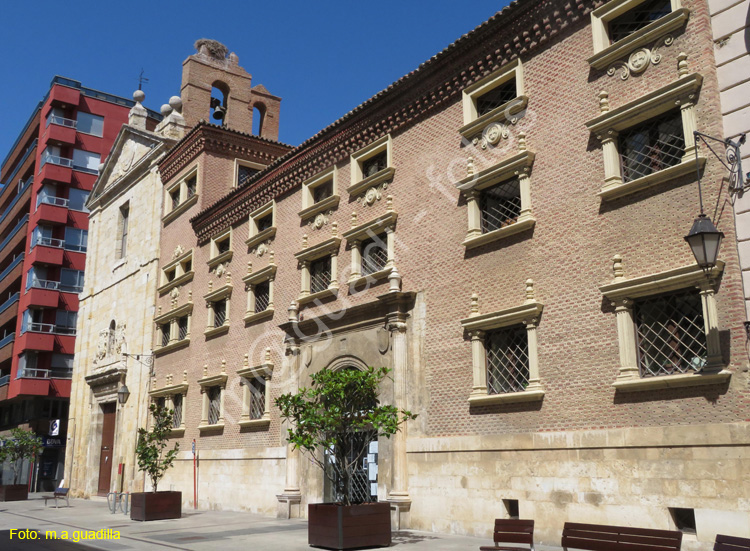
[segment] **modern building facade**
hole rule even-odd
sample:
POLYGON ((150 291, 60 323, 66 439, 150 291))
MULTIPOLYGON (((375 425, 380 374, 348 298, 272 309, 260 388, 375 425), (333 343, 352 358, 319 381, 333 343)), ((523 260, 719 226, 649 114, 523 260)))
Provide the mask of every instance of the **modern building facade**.
MULTIPOLYGON (((15 426, 31 428, 44 438, 44 452, 32 473, 32 489, 53 489, 63 476, 69 402, 78 309, 78 293, 83 290, 85 257, 87 249, 88 217, 86 202, 102 161, 109 151, 134 102, 82 86, 80 82, 55 76, 48 92, 33 113, 2 165, 0 203, 3 213, 0 223, 0 293, 4 301, 0 315, 3 338, 0 344, 0 431, 15 426)), ((153 128, 159 115, 152 112, 147 119, 153 128)))
MULTIPOLYGON (((206 114, 189 118, 185 92, 193 79, 182 72, 186 121, 203 119, 158 163, 164 192, 160 249, 160 284, 156 300, 152 398, 180 412, 174 436, 183 451, 161 485, 182 490, 186 505, 193 506, 193 440, 198 454, 197 506, 303 517, 308 503, 335 498, 319 470, 287 446, 274 397, 310 384, 310 375, 323 368, 391 367, 393 379, 381 388, 381 400, 419 414, 396 438, 372 442, 367 464, 362 466, 358 498, 391 501, 395 525, 419 529, 488 535, 495 517, 535 518, 540 543, 558 544, 563 522, 574 521, 684 530, 686 550, 710 550, 716 532, 750 537, 747 338, 738 253, 726 245, 714 270, 701 271, 684 240, 698 208, 696 172, 712 183, 724 177, 724 166, 695 148, 693 129, 721 136, 722 115, 709 9, 705 0, 578 2, 515 2, 416 69, 288 153, 273 141, 251 136, 208 123, 209 94, 191 104, 206 114)), ((205 57, 201 66, 217 72, 200 82, 222 83, 230 99, 250 82, 225 83, 219 72, 233 62, 224 52, 205 57)), ((718 224, 731 244, 735 238, 734 220, 725 216, 718 224)), ((703 186, 706 205, 720 200, 718 186, 703 186)))

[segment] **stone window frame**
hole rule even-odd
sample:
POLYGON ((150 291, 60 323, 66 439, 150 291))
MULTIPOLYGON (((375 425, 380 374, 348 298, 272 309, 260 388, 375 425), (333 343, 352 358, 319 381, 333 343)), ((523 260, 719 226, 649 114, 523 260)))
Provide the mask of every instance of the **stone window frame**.
POLYGON ((277 230, 276 207, 275 201, 271 200, 251 213, 249 216, 249 234, 248 238, 245 242, 248 248, 256 248, 262 243, 274 238, 277 230), (257 222, 268 215, 270 213, 272 217, 272 223, 270 227, 260 232, 257 222))
POLYGON ((370 188, 384 184, 392 179, 395 174, 395 168, 393 167, 392 150, 392 139, 389 133, 363 148, 355 152, 350 155, 350 161, 351 181, 350 185, 346 190, 352 198, 363 194, 370 188), (369 159, 385 151, 387 155, 387 167, 368 177, 364 178, 362 171, 362 164, 369 159))
POLYGON ((238 425, 242 428, 268 428, 270 424, 270 383, 274 369, 274 365, 271 359, 271 348, 266 348, 264 355, 264 360, 260 365, 254 366, 249 366, 248 355, 245 355, 243 368, 238 370, 237 373, 240 377, 240 384, 243 388, 243 402, 242 413, 238 425), (259 378, 264 380, 265 387, 264 398, 264 412, 261 418, 257 419, 250 418, 250 412, 251 390, 250 388, 251 380, 255 378, 259 378))
POLYGON ((236 189, 238 187, 239 171, 240 166, 250 168, 255 170, 262 171, 266 168, 266 166, 256 162, 248 161, 236 158, 234 164, 233 176, 232 185, 232 189, 236 189))
POLYGON ((463 125, 458 131, 465 139, 470 140, 477 135, 482 133, 485 127, 494 122, 505 122, 526 108, 528 100, 525 90, 523 71, 523 63, 517 58, 480 80, 468 86, 462 91, 463 125), (502 105, 483 115, 479 116, 477 110, 476 102, 478 98, 497 87, 505 83, 515 77, 517 94, 516 98, 502 105))
POLYGON ((153 399, 164 397, 168 407, 174 412, 174 396, 178 394, 182 396, 182 414, 180 426, 170 430, 170 437, 183 437, 185 430, 185 421, 186 417, 185 413, 187 392, 189 387, 187 380, 187 372, 184 372, 183 382, 178 384, 171 384, 171 375, 167 379, 167 386, 149 391, 149 396, 153 399))
POLYGON ((156 342, 154 348, 154 355, 158 356, 189 346, 190 340, 192 320, 193 303, 191 300, 179 307, 175 307, 169 311, 154 318, 154 322, 159 330, 156 333, 156 342), (188 321, 187 336, 183 339, 179 340, 179 320, 187 315, 188 321), (170 326, 170 335, 169 344, 165 346, 161 346, 162 333, 161 328, 167 324, 170 326))
POLYGON ((610 0, 591 13, 593 46, 594 54, 587 60, 591 67, 598 70, 605 70, 614 62, 639 48, 649 45, 665 35, 682 27, 687 21, 691 11, 682 7, 681 0, 671 0, 672 13, 648 24, 643 28, 616 42, 611 44, 608 29, 608 23, 614 19, 642 4, 645 0, 610 0))
POLYGON ((725 383, 732 375, 725 368, 719 335, 718 311, 715 297, 725 262, 718 260, 714 268, 707 274, 697 264, 693 264, 630 279, 625 278, 620 254, 612 258, 614 277, 612 282, 600 287, 601 294, 610 301, 615 310, 618 334, 620 362, 619 372, 612 386, 623 392, 644 391, 669 388, 709 385, 725 383), (696 287, 701 297, 707 348, 707 362, 700 372, 656 376, 640 378, 633 306, 636 299, 657 296, 696 287))
POLYGON ((211 238, 209 246, 209 259, 207 263, 209 270, 214 268, 220 264, 231 261, 233 254, 233 232, 231 227, 211 238), (229 249, 221 254, 218 250, 219 244, 224 242, 227 239, 229 243, 229 249))
POLYGON ((479 313, 478 294, 472 295, 471 310, 469 317, 461 321, 461 325, 471 340, 473 379, 473 387, 468 401, 471 406, 481 406, 494 404, 539 401, 543 399, 545 392, 540 381, 539 371, 537 331, 544 304, 536 300, 534 296, 533 280, 529 279, 526 282, 525 301, 521 305, 484 314, 479 313), (485 338, 487 332, 521 324, 526 325, 529 363, 529 384, 524 391, 496 394, 489 394, 487 384, 487 366, 485 338))
POLYGON ((194 268, 194 263, 193 259, 194 249, 191 249, 175 258, 161 268, 161 277, 162 285, 156 290, 160 295, 172 289, 192 281, 195 273, 194 268), (174 269, 175 273, 174 278, 170 281, 167 274, 174 269), (188 262, 190 262, 190 270, 184 270, 188 262))
POLYGON ((204 332, 205 337, 208 338, 227 333, 230 326, 230 316, 231 296, 233 288, 229 273, 227 274, 224 284, 216 290, 212 290, 212 282, 209 282, 209 292, 202 297, 206 301, 207 317, 207 323, 204 332), (223 324, 217 327, 213 326, 215 317, 214 304, 219 301, 225 301, 225 319, 223 324))
POLYGON ((303 222, 323 212, 337 209, 340 202, 340 196, 338 193, 338 171, 336 167, 332 166, 325 170, 306 180, 302 184, 302 209, 298 214, 303 222), (314 189, 331 182, 332 190, 332 195, 316 203, 314 200, 314 189))
POLYGON ((294 255, 299 267, 301 275, 301 290, 296 302, 300 305, 330 297, 337 297, 339 289, 337 267, 338 253, 342 239, 338 235, 337 223, 335 221, 332 225, 332 237, 316 245, 307 246, 307 235, 303 235, 303 249, 294 255), (310 293, 310 262, 327 256, 331 256, 331 281, 327 289, 314 293, 310 293))
POLYGON ((165 197, 164 201, 165 209, 165 213, 162 219, 164 224, 172 221, 197 203, 201 188, 198 167, 194 166, 178 182, 169 186, 165 189, 165 197), (192 196, 188 197, 187 181, 192 177, 196 177, 196 191, 192 196), (172 207, 171 193, 179 188, 180 201, 177 207, 172 207))
POLYGON ((357 286, 367 282, 371 282, 384 279, 391 273, 395 260, 395 232, 398 215, 392 208, 392 201, 389 195, 388 200, 388 212, 364 224, 357 225, 356 214, 352 214, 352 228, 342 234, 351 250, 351 272, 347 282, 348 286, 357 286), (385 267, 377 272, 367 275, 361 275, 362 254, 361 245, 363 241, 372 238, 377 238, 384 233, 386 234, 386 247, 388 259, 385 267))
MULTIPOLYGON (((243 279, 247 292, 247 303, 246 312, 243 320, 247 324, 273 317, 274 313, 274 283, 276 275, 277 267, 273 261, 273 252, 271 252, 268 266, 254 272, 249 272, 243 279), (254 290, 255 286, 266 281, 269 283, 269 303, 266 309, 261 312, 255 312, 255 295, 254 290)), ((251 269, 250 263, 247 270, 251 269)))
POLYGON ((604 201, 618 198, 696 172, 696 160, 701 170, 705 164, 707 157, 699 156, 693 133, 697 128, 695 101, 703 81, 702 74, 683 74, 679 79, 640 98, 610 111, 607 92, 600 93, 600 115, 586 123, 587 129, 601 141, 604 160, 604 183, 598 195, 604 201), (625 183, 623 179, 618 139, 619 133, 671 111, 677 105, 680 109, 685 147, 685 152, 680 163, 625 183))
POLYGON ((530 173, 536 154, 525 149, 525 136, 520 135, 519 146, 523 149, 518 153, 513 155, 486 169, 474 174, 473 169, 473 164, 470 160, 467 177, 459 181, 456 186, 465 196, 467 205, 468 231, 462 244, 468 249, 474 248, 533 228, 537 219, 532 215, 530 173), (480 196, 481 191, 513 178, 518 178, 520 190, 521 210, 518 220, 513 224, 482 234, 481 221, 480 196))
POLYGON ((198 427, 199 432, 204 432, 223 429, 225 425, 225 421, 224 417, 225 411, 225 405, 226 385, 228 377, 226 371, 226 362, 222 359, 222 369, 220 375, 208 376, 207 374, 208 366, 204 365, 203 377, 197 381, 201 389, 202 402, 201 417, 198 427), (218 386, 220 389, 220 409, 218 422, 214 424, 208 424, 209 401, 208 390, 218 386))

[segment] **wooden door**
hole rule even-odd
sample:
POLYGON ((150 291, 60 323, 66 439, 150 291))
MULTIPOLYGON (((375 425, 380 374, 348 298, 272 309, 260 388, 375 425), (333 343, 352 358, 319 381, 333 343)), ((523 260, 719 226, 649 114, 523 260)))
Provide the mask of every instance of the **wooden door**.
POLYGON ((105 496, 109 493, 112 473, 112 458, 115 429, 116 403, 103 404, 102 407, 103 416, 101 446, 99 474, 98 495, 105 496))

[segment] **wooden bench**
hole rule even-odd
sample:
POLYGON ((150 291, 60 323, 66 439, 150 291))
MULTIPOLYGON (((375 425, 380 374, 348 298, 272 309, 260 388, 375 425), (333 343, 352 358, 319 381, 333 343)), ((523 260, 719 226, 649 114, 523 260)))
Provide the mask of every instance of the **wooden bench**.
POLYGON ((43 496, 46 507, 47 501, 54 498, 55 506, 58 509, 58 502, 57 504, 58 499, 64 499, 66 502, 66 506, 69 506, 69 488, 58 488, 54 491, 53 495, 49 495, 43 496))
POLYGON ((681 546, 682 532, 678 531, 660 530, 602 525, 584 524, 565 522, 562 538, 562 546, 565 550, 576 549, 591 551, 679 551, 681 546))
POLYGON ((496 545, 492 546, 481 546, 479 551, 527 551, 526 547, 510 546, 500 546, 499 543, 518 543, 530 545, 530 551, 534 550, 533 534, 534 524, 534 520, 504 519, 495 519, 494 532, 493 538, 496 545))
POLYGON ((715 541, 714 551, 750 551, 750 539, 737 537, 718 534, 715 541))

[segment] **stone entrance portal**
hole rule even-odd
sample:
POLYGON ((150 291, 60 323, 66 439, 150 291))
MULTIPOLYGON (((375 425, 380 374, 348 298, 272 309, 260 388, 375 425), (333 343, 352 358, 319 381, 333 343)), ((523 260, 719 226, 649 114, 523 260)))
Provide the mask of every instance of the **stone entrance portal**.
POLYGON ((111 481, 116 414, 116 403, 101 404, 103 416, 99 470, 98 495, 105 496, 109 493, 111 481))

